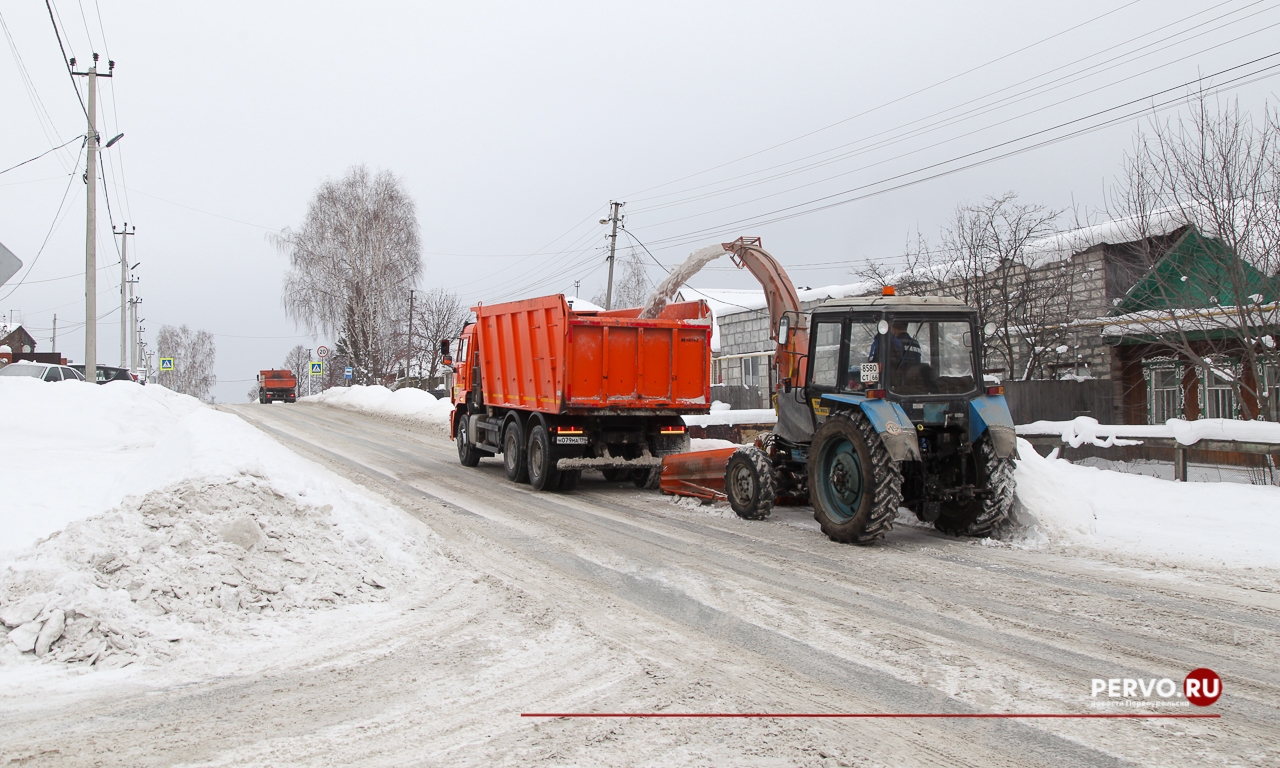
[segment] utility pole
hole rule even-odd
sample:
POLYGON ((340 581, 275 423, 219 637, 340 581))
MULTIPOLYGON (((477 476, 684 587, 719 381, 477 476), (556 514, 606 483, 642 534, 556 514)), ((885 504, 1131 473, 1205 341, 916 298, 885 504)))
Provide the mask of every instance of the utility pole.
MULTIPOLYGON (((134 285, 138 282, 138 278, 131 276, 128 282, 128 299, 130 331, 130 346, 129 359, 130 371, 136 374, 140 361, 139 348, 141 344, 141 332, 138 316, 138 305, 143 299, 134 297, 134 285)), ((135 264, 129 267, 130 272, 139 265, 135 264)))
POLYGON ((620 208, 626 204, 622 202, 610 201, 611 213, 609 218, 601 220, 600 224, 612 223, 612 230, 610 236, 611 241, 608 259, 608 278, 605 310, 611 310, 614 268, 618 224, 620 220, 620 208))
POLYGON ((410 288, 409 316, 407 346, 406 359, 406 378, 411 375, 411 366, 413 347, 413 319, 415 290, 410 288))
POLYGON ((127 255, 127 237, 135 233, 129 231, 129 227, 126 221, 118 233, 113 228, 113 233, 121 236, 121 261, 120 348, 120 367, 124 368, 130 365, 130 360, 128 356, 128 348, 129 328, 128 317, 129 295, 126 289, 130 282, 127 255))
POLYGON ((53 316, 51 345, 51 352, 56 354, 57 319, 56 312, 53 316))
MULTIPOLYGON (((97 310, 96 303, 96 193, 97 153, 99 149, 99 136, 96 130, 96 77, 111 77, 115 61, 109 61, 109 72, 101 75, 97 72, 98 53, 93 53, 93 65, 85 72, 73 72, 74 75, 87 77, 88 82, 86 147, 87 153, 85 181, 87 186, 86 237, 85 356, 85 379, 90 382, 96 381, 97 310)), ((69 63, 73 69, 76 63, 74 57, 69 63)))

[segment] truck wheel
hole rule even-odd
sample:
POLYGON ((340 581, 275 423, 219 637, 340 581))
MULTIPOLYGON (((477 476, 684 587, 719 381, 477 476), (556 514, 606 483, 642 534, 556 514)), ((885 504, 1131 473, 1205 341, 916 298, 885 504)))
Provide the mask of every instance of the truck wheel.
POLYGON ((259 396, 258 400, 260 404, 267 404, 268 402, 267 398, 264 396, 259 396))
POLYGON ((990 438, 984 436, 974 447, 974 456, 978 475, 991 495, 983 499, 974 499, 966 504, 943 504, 938 518, 934 524, 939 531, 952 535, 986 538, 1009 517, 1012 508, 1015 488, 1014 472, 1015 464, 1012 458, 997 458, 990 438))
POLYGON ((575 490, 578 486, 581 475, 581 470, 561 470, 558 491, 567 492, 575 490))
POLYGON ((508 425, 504 433, 503 445, 504 465, 507 478, 512 482, 521 483, 528 482, 528 468, 525 455, 525 447, 524 432, 518 420, 513 419, 508 425))
POLYGON ((456 441, 460 465, 467 467, 477 467, 482 455, 470 440, 466 422, 462 421, 457 425, 456 434, 456 441))
POLYGON ((767 519, 774 504, 776 496, 776 483, 772 467, 767 456, 754 445, 737 449, 729 458, 725 475, 725 490, 730 504, 737 516, 750 520, 767 519))
POLYGON ((814 434, 809 460, 809 489, 815 517, 824 533, 835 542, 869 544, 881 538, 890 530, 902 497, 902 475, 900 467, 891 458, 869 421, 863 415, 837 412, 830 415, 814 434))
POLYGON ((624 468, 614 467, 606 467, 601 470, 605 480, 609 482, 620 482, 631 478, 632 471, 624 468))
POLYGON ((527 455, 528 479, 533 488, 540 491, 554 491, 559 489, 561 478, 553 456, 550 437, 545 426, 539 423, 532 427, 527 445, 527 455))
POLYGON ((632 471, 632 481, 637 488, 648 490, 657 490, 660 486, 661 466, 649 469, 637 469, 632 471))

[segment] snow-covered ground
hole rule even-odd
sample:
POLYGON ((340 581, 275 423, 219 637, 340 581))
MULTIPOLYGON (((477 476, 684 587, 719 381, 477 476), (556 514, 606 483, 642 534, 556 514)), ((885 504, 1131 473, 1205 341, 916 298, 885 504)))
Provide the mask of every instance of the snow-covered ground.
POLYGON ((454 405, 446 398, 437 398, 424 390, 409 388, 393 391, 383 386, 354 385, 350 387, 334 387, 320 394, 301 398, 300 402, 318 404, 382 417, 419 423, 440 429, 446 437, 449 431, 449 421, 454 405))
POLYGON ((1193 445, 1202 440, 1237 441, 1280 444, 1280 424, 1273 422, 1226 419, 1203 419, 1192 421, 1173 419, 1158 425, 1105 425, 1090 417, 1081 416, 1069 421, 1039 421, 1017 426, 1017 434, 1025 436, 1060 436, 1063 442, 1074 447, 1087 444, 1103 447, 1140 444, 1143 439, 1158 438, 1173 439, 1184 445, 1193 445))
POLYGON ((334 643, 396 620, 406 600, 439 580, 442 562, 432 531, 347 481, 294 454, 242 420, 156 385, 59 383, 0 378, 0 413, 5 414, 5 464, 10 477, 0 515, 0 618, 10 642, 0 643, 0 680, 26 679, 51 685, 72 680, 78 672, 128 666, 135 670, 177 662, 176 673, 202 676, 240 672, 334 643))

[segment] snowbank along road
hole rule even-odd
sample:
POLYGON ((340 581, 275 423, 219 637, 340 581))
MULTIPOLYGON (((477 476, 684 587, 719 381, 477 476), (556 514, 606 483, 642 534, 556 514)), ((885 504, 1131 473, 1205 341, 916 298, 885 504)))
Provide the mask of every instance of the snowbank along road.
POLYGON ((808 508, 781 508, 767 522, 742 522, 724 508, 688 505, 588 474, 575 494, 541 494, 507 482, 496 458, 473 470, 459 466, 452 443, 421 427, 316 405, 229 408, 299 453, 380 494, 433 529, 450 566, 402 622, 264 669, 260 674, 157 687, 137 683, 77 696, 73 705, 6 706, 3 757, 27 765, 152 764, 763 765, 1275 765, 1280 759, 1274 728, 1280 713, 1280 575, 1275 568, 1160 567, 1115 553, 1022 548, 950 538, 901 523, 882 545, 864 548, 833 544, 819 533, 808 508), (526 712, 982 713, 986 712, 1183 713, 1220 713, 1216 720, 564 719, 521 718, 526 712), (1221 674, 1225 693, 1210 709, 1126 705, 1142 699, 1091 696, 1094 679, 1181 680, 1199 666, 1221 674))

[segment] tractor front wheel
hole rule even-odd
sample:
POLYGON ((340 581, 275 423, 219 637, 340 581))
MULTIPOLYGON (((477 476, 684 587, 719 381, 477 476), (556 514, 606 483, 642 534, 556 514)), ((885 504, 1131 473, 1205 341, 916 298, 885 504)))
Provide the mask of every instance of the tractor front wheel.
POLYGON ((902 497, 902 474, 868 419, 860 413, 837 412, 830 415, 814 434, 809 455, 809 489, 815 517, 824 533, 832 540, 845 543, 870 544, 881 538, 890 530, 902 497))
POLYGON ((766 519, 770 514, 777 494, 775 477, 770 461, 763 451, 753 446, 738 448, 730 457, 725 472, 725 490, 730 505, 738 516, 750 520, 766 519))

